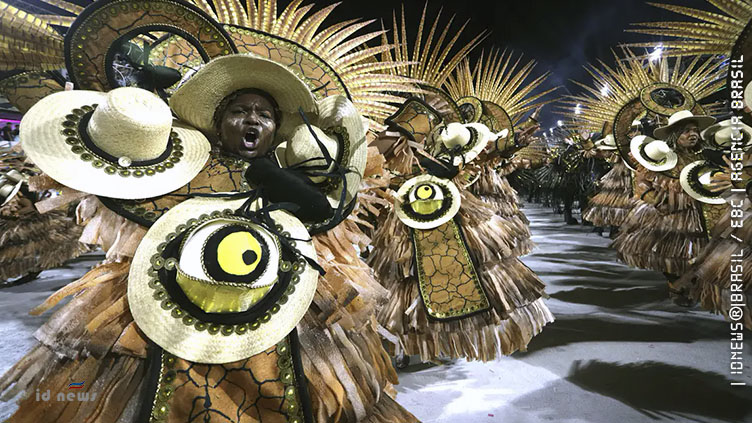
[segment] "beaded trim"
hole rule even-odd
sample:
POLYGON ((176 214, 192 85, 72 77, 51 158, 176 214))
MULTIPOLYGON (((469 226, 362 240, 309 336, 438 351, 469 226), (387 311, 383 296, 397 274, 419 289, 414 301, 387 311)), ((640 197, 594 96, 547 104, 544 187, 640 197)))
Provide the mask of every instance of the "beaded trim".
MULTIPOLYGON (((215 211, 210 214, 203 214, 196 218, 188 219, 185 224, 178 225, 174 231, 165 236, 165 241, 157 246, 158 253, 154 254, 151 259, 152 266, 147 270, 151 279, 148 285, 154 291, 153 298, 161 303, 161 308, 166 311, 171 311, 171 316, 182 321, 187 326, 191 326, 199 332, 206 330, 211 335, 221 334, 227 336, 234 334, 242 335, 250 331, 254 331, 270 320, 273 315, 280 311, 282 305, 286 303, 300 281, 300 275, 305 269, 307 263, 300 255, 299 251, 295 251, 295 255, 300 259, 294 262, 281 260, 279 266, 279 272, 293 272, 290 283, 285 292, 273 306, 253 322, 240 324, 228 325, 203 322, 190 315, 170 299, 169 295, 159 280, 158 271, 163 268, 170 270, 176 269, 178 262, 174 257, 166 260, 161 255, 168 243, 174 240, 181 233, 187 230, 192 230, 210 220, 220 218, 237 218, 233 210, 227 209, 223 211, 215 211)), ((284 228, 280 225, 276 225, 277 230, 281 232, 284 228)), ((289 236, 289 232, 282 232, 283 236, 289 236)), ((294 247, 293 240, 290 244, 294 247)))
POLYGON ((294 372, 294 366, 291 348, 289 344, 289 336, 277 344, 276 351, 279 356, 277 364, 280 372, 279 378, 285 386, 284 391, 284 396, 287 401, 286 408, 289 423, 303 423, 304 419, 294 372))
POLYGON ((94 111, 98 105, 85 105, 72 110, 70 114, 66 115, 62 125, 61 135, 65 137, 65 142, 70 148, 71 152, 79 156, 82 161, 88 162, 95 168, 103 170, 105 174, 139 178, 145 176, 152 176, 172 168, 181 161, 184 148, 177 132, 171 131, 170 136, 172 143, 172 149, 168 158, 158 164, 143 166, 130 166, 126 167, 103 158, 98 155, 85 145, 79 132, 79 125, 84 116, 94 111))
MULTIPOLYGON (((350 139, 349 134, 346 128, 342 126, 335 126, 324 129, 324 133, 329 136, 333 136, 337 138, 341 147, 341 151, 338 157, 341 157, 340 166, 347 168, 349 166, 350 158, 350 139)), ((330 194, 342 185, 341 180, 335 177, 331 177, 326 179, 321 185, 321 189, 324 194, 330 194)))

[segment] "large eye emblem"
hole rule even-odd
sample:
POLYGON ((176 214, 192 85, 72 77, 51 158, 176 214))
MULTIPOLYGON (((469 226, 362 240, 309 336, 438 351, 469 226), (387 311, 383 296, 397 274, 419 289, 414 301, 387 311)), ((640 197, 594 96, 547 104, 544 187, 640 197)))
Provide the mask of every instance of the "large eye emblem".
POLYGON ((408 201, 412 212, 430 218, 431 215, 442 209, 445 203, 444 193, 443 192, 441 186, 431 182, 427 182, 416 185, 408 194, 408 201))
POLYGON ((397 192, 400 203, 396 208, 397 216, 408 226, 418 229, 428 229, 437 227, 453 218, 459 209, 460 199, 459 191, 453 183, 449 180, 439 178, 429 175, 423 175, 406 181, 397 192))
POLYGON ((241 226, 225 226, 213 233, 206 241, 204 248, 204 267, 207 273, 213 280, 253 284, 265 270, 268 266, 269 252, 269 246, 257 231, 249 227, 241 226))
POLYGON ((217 219, 209 222, 190 233, 183 244, 179 262, 180 271, 194 278, 220 283, 243 284, 253 288, 268 286, 276 282, 280 256, 280 251, 274 237, 264 228, 255 224, 221 219, 217 219))

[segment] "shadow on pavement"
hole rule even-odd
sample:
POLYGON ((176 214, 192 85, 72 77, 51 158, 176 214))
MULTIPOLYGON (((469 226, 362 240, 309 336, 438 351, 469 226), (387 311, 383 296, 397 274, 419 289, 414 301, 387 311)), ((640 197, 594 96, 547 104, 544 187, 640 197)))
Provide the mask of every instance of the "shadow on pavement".
POLYGON ((727 339, 729 335, 717 329, 722 322, 710 321, 695 321, 692 325, 688 325, 686 320, 670 319, 662 319, 653 323, 643 323, 624 321, 613 321, 587 316, 588 317, 561 318, 546 326, 541 334, 532 339, 528 347, 528 351, 517 353, 521 356, 534 353, 548 348, 584 342, 668 342, 689 343, 704 339, 727 339))
POLYGON ((691 416, 704 416, 712 418, 712 422, 741 422, 752 417, 752 401, 749 397, 749 388, 735 388, 729 385, 730 381, 725 376, 692 368, 651 361, 627 364, 611 363, 594 360, 583 363, 575 360, 566 380, 586 390, 613 398, 654 419, 672 416, 681 416, 687 420, 691 416))

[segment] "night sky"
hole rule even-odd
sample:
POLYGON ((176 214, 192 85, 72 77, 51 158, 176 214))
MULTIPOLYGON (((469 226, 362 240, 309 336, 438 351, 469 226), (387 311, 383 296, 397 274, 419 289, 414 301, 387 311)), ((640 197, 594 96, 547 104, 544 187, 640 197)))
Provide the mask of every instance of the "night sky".
MULTIPOLYGON (((583 65, 601 58, 608 63, 613 62, 610 50, 621 43, 652 41, 649 36, 624 32, 630 23, 665 20, 677 20, 677 16, 661 9, 650 6, 643 0, 523 0, 517 1, 429 0, 427 15, 431 24, 439 9, 443 9, 440 29, 445 25, 450 15, 457 14, 451 35, 469 18, 470 22, 459 42, 468 41, 483 29, 491 29, 491 34, 471 56, 476 58, 482 48, 498 47, 511 49, 539 62, 536 70, 541 73, 547 70, 553 72, 548 82, 548 87, 561 86, 560 95, 579 91, 569 80, 576 80, 587 83, 591 80, 583 69, 583 65)), ((408 28, 413 28, 413 33, 408 35, 411 42, 415 39, 414 35, 425 1, 373 0, 344 0, 325 24, 353 18, 383 19, 387 27, 391 27, 392 10, 398 10, 404 2, 407 16, 408 28)), ((662 0, 669 3, 712 10, 707 0, 662 0)), ((542 117, 544 128, 555 124, 558 117, 551 112, 552 107, 547 107, 542 117)), ((38 0, 9 0, 13 3, 40 4, 38 0)), ((335 3, 331 0, 316 1, 320 6, 335 3)), ((286 6, 290 0, 277 0, 280 6, 286 6)), ((378 21, 367 28, 373 30, 379 28, 378 21)), ((85 0, 73 0, 85 5, 85 0)))
MULTIPOLYGON (((654 41, 650 36, 625 32, 631 23, 667 20, 681 20, 674 14, 649 5, 643 0, 531 0, 515 1, 429 0, 427 16, 433 18, 442 6, 442 25, 452 13, 457 15, 454 27, 459 28, 459 23, 470 18, 470 23, 463 33, 463 39, 468 40, 478 32, 488 27, 492 32, 482 45, 471 54, 471 58, 476 58, 482 48, 498 47, 511 49, 539 62, 536 70, 542 73, 548 70, 553 73, 548 81, 548 87, 561 86, 560 95, 581 91, 569 79, 589 83, 591 79, 583 69, 584 64, 600 59, 613 64, 611 49, 622 43, 654 41)), ((346 1, 337 8, 338 16, 347 17, 385 17, 391 27, 391 10, 399 10, 402 1, 390 0, 364 1, 346 1)), ((424 5, 424 1, 404 2, 408 21, 416 29, 424 5)), ((710 10, 712 6, 704 0, 662 0, 667 3, 710 10)), ((544 128, 553 126, 559 117, 552 113, 550 106, 544 109, 541 122, 544 128)))

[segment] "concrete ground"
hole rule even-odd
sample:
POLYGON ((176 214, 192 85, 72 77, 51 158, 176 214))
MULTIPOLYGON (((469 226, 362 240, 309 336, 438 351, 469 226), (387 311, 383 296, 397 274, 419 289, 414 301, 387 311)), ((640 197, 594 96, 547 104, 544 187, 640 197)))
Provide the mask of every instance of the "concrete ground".
MULTIPOLYGON (((530 219, 537 248, 525 261, 547 283, 548 304, 557 319, 530 343, 528 351, 488 363, 457 361, 441 366, 415 364, 401 373, 397 399, 425 423, 546 422, 570 423, 653 422, 752 422, 752 342, 745 343, 745 376, 734 379, 729 375, 729 326, 722 318, 697 309, 686 310, 668 301, 664 282, 660 274, 628 268, 616 262, 615 253, 607 247, 611 240, 592 233, 590 228, 564 225, 561 216, 533 204, 524 210, 530 219), (747 382, 747 387, 731 387, 731 381, 747 382)), ((59 287, 83 274, 87 268, 102 258, 96 254, 76 260, 62 268, 43 272, 38 281, 0 291, 0 375, 34 345, 33 332, 50 315, 30 316, 26 313, 59 287)), ((0 403, 0 422, 8 417, 15 407, 13 403, 0 403)))
POLYGON ((562 216, 552 213, 551 209, 530 204, 524 211, 530 220, 536 249, 522 260, 537 273, 547 285, 548 306, 557 318, 529 343, 528 352, 519 352, 491 363, 456 361, 444 366, 415 365, 400 373, 397 400, 425 423, 530 423, 547 422, 570 423, 653 422, 752 422, 752 342, 745 342, 745 376, 731 378, 729 369, 730 343, 729 325, 720 317, 695 308, 687 309, 676 306, 668 300, 665 282, 659 273, 632 269, 616 262, 616 253, 608 247, 610 240, 591 232, 593 228, 564 225, 562 216), (730 386, 730 382, 747 382, 747 387, 730 386))

